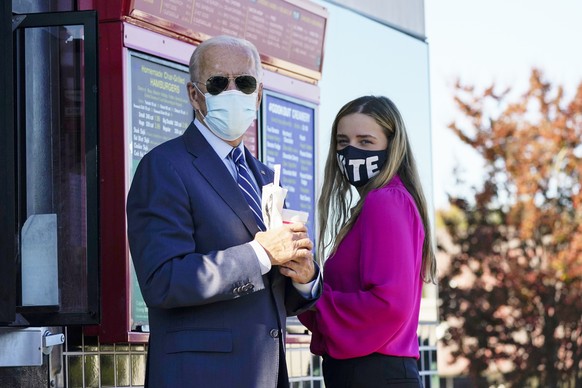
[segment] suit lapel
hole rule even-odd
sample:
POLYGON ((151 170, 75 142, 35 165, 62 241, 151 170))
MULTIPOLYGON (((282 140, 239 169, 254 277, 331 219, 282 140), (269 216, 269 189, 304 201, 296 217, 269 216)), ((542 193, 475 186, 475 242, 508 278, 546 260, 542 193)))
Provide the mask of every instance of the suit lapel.
POLYGON ((273 172, 267 168, 264 164, 258 162, 245 146, 245 157, 247 164, 250 168, 256 180, 259 187, 259 192, 262 193, 262 187, 268 183, 272 183, 274 179, 273 172))
MULTIPOLYGON (((195 157, 193 165, 208 182, 216 192, 244 223, 250 234, 254 236, 259 230, 255 220, 253 214, 234 179, 222 161, 192 122, 183 135, 187 150, 195 157)), ((261 189, 268 176, 270 171, 259 164, 254 158, 250 157, 248 151, 246 151, 247 161, 261 189)))

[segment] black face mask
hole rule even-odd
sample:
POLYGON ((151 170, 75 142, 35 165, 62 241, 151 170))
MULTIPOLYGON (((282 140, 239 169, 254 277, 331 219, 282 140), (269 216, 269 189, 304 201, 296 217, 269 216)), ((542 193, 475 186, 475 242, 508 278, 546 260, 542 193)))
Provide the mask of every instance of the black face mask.
POLYGON ((347 179, 349 183, 356 187, 360 187, 364 185, 372 178, 377 175, 384 165, 387 159, 386 150, 375 151, 363 150, 352 146, 348 146, 337 152, 337 158, 340 169, 347 179))

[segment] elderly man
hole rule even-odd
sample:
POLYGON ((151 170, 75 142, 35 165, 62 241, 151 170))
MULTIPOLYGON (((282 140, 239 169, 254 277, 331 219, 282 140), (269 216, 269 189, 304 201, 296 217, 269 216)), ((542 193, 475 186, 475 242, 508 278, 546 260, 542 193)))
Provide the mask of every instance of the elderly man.
POLYGON ((135 174, 127 200, 128 234, 131 253, 142 293, 149 310, 150 331, 146 383, 150 387, 226 387, 270 388, 289 386, 285 358, 285 324, 287 316, 297 314, 312 306, 320 293, 320 275, 312 255, 312 243, 303 224, 295 223, 265 231, 260 209, 260 193, 263 186, 273 181, 273 172, 251 155, 242 142, 243 134, 256 116, 262 94, 262 67, 257 49, 246 40, 220 35, 205 41, 196 48, 190 60, 189 98, 197 117, 183 135, 158 146, 144 156, 135 174))

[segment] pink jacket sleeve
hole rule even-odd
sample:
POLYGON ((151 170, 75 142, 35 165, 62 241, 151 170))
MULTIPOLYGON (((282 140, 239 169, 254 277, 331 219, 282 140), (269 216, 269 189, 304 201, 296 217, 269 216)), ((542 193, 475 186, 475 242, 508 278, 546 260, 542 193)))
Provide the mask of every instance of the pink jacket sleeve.
POLYGON ((322 297, 318 302, 315 317, 319 331, 325 339, 327 351, 332 357, 343 358, 356 357, 372 353, 386 346, 411 318, 419 302, 418 289, 424 234, 422 224, 414 203, 408 194, 397 189, 372 191, 367 198, 358 221, 354 227, 361 236, 360 269, 360 291, 347 293, 335 290, 325 283, 322 297))

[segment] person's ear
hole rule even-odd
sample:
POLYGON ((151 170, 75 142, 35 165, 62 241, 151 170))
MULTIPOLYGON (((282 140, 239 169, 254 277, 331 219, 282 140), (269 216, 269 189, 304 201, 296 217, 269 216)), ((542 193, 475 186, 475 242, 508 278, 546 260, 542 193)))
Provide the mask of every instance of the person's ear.
POLYGON ((187 87, 188 91, 188 95, 190 103, 192 106, 196 111, 200 111, 201 106, 200 103, 201 94, 198 90, 194 85, 193 82, 188 82, 187 87))

